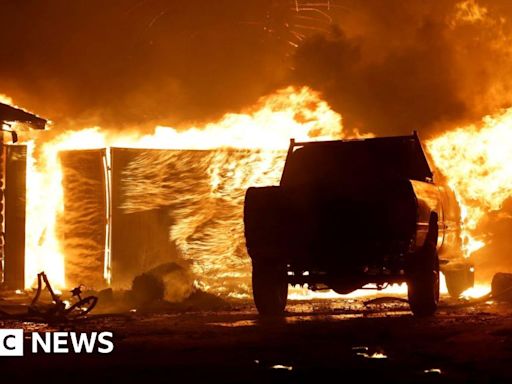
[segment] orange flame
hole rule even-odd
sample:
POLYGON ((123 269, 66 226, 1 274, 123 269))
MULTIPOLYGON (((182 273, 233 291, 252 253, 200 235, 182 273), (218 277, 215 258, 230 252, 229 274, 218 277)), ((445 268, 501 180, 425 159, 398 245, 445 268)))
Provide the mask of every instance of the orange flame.
POLYGON ((10 97, 4 94, 0 94, 0 103, 6 104, 9 105, 14 106, 13 99, 10 97))
MULTIPOLYGON (((221 279, 239 276, 246 282, 250 273, 248 259, 242 263, 242 268, 235 271, 229 270, 234 261, 224 258, 234 251, 233 232, 237 237, 242 235, 239 219, 245 190, 248 186, 277 184, 281 173, 286 149, 291 137, 300 140, 344 138, 341 116, 332 110, 326 102, 321 100, 317 93, 307 88, 296 89, 288 87, 262 99, 252 108, 244 113, 226 115, 216 122, 181 130, 157 125, 153 134, 143 135, 135 131, 127 132, 102 131, 99 127, 65 132, 50 141, 40 143, 37 159, 31 156, 28 163, 27 230, 27 286, 31 286, 36 273, 43 269, 60 288, 66 286, 64 259, 56 234, 56 217, 62 210, 62 172, 58 159, 58 152, 62 150, 116 147, 173 149, 207 149, 214 150, 208 160, 209 194, 215 198, 230 199, 237 220, 227 220, 225 224, 234 228, 223 228, 219 242, 223 242, 218 260, 206 253, 197 252, 192 259, 198 284, 206 289, 236 297, 245 297, 250 290, 247 283, 241 283, 235 290, 205 276, 216 275, 221 279), (248 149, 242 154, 232 158, 224 148, 248 149)), ((427 142, 427 148, 439 170, 446 176, 462 207, 464 227, 465 251, 467 255, 485 244, 473 234, 476 226, 487 210, 497 210, 510 194, 509 182, 512 171, 506 164, 512 164, 512 152, 507 148, 508 139, 512 134, 512 108, 499 116, 485 118, 481 130, 474 126, 456 129, 427 142)), ((181 218, 171 231, 171 235, 183 249, 191 248, 187 241, 193 220, 181 218)), ((33 142, 29 142, 29 154, 33 153, 33 142)), ((296 298, 304 297, 300 290, 295 293, 296 298)), ((405 290, 403 286, 392 291, 401 292, 405 290)))
POLYGON ((475 232, 478 224, 487 212, 499 210, 506 199, 512 196, 512 187, 510 183, 512 179, 512 109, 508 109, 497 115, 484 117, 480 127, 473 125, 452 130, 427 143, 427 147, 435 162, 437 168, 447 179, 450 186, 454 191, 461 205, 464 230, 465 249, 467 256, 485 245, 475 232))
MULTIPOLYGON (((172 149, 216 149, 211 157, 207 172, 210 178, 210 195, 234 198, 233 206, 240 210, 234 213, 240 217, 244 191, 248 186, 274 184, 278 182, 282 169, 285 152, 291 137, 301 140, 343 138, 341 116, 332 110, 326 102, 321 100, 318 94, 306 87, 299 89, 287 87, 259 100, 257 104, 245 113, 227 114, 217 122, 181 130, 157 125, 152 135, 142 135, 135 131, 126 133, 103 131, 98 127, 74 131, 67 131, 48 142, 41 144, 37 163, 32 157, 29 162, 27 208, 29 212, 27 223, 27 245, 26 266, 27 286, 32 286, 36 273, 44 269, 57 286, 66 286, 64 258, 57 239, 56 217, 63 210, 62 173, 58 159, 58 151, 70 149, 85 149, 113 147, 172 149), (231 158, 223 148, 251 149, 240 156, 231 158)), ((199 275, 223 269, 221 276, 229 275, 221 260, 204 259, 209 255, 198 255, 195 263, 200 265, 194 270, 202 287, 228 294, 223 287, 212 287, 199 275)), ((191 220, 183 218, 172 228, 171 235, 184 249, 187 244, 179 243, 189 235, 191 220)), ((235 245, 229 235, 225 240, 223 252, 229 254, 235 245)), ((230 233, 230 229, 219 232, 220 237, 230 233)), ((230 260, 223 260, 228 265, 230 260)), ((248 291, 247 286, 241 291, 248 291)))

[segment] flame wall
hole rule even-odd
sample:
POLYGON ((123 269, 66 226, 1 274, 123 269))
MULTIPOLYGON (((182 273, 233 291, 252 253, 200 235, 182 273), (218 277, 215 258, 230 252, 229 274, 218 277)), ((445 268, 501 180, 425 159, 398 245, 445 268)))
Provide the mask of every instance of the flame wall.
POLYGON ((245 191, 251 185, 278 184, 284 163, 285 151, 240 150, 228 149, 208 151, 137 149, 110 148, 111 190, 109 199, 112 206, 110 260, 105 259, 107 228, 105 224, 107 212, 105 197, 108 186, 104 179, 103 162, 104 150, 66 151, 60 155, 63 168, 64 208, 58 223, 62 251, 64 255, 67 284, 71 286, 82 284, 97 289, 108 284, 103 272, 105 262, 111 266, 109 280, 114 288, 130 288, 133 277, 169 262, 176 262, 191 272, 196 285, 213 293, 236 297, 246 296, 250 291, 250 261, 245 248, 242 217, 245 191))
POLYGON ((143 135, 139 132, 121 134, 97 128, 66 132, 51 139, 43 138, 29 164, 28 189, 28 208, 33 213, 27 223, 27 232, 31 233, 27 246, 27 286, 31 286, 36 272, 46 270, 57 285, 66 286, 81 277, 98 286, 97 272, 89 273, 99 263, 104 234, 104 205, 112 201, 112 249, 111 262, 112 282, 126 270, 119 286, 128 287, 135 272, 146 270, 165 260, 165 255, 175 253, 193 272, 199 286, 228 295, 242 295, 248 292, 248 260, 243 242, 242 208, 245 191, 249 186, 275 184, 279 179, 290 136, 302 140, 318 139, 322 140, 343 137, 341 116, 333 111, 310 89, 288 87, 264 98, 244 113, 230 114, 203 127, 180 131, 166 127, 157 127, 153 135, 143 135), (92 148, 106 148, 109 155, 111 147, 127 147, 123 150, 113 148, 111 158, 111 199, 105 200, 98 188, 105 184, 99 170, 101 162, 92 148), (130 223, 145 222, 154 226, 153 235, 146 231, 148 247, 127 247, 135 233, 130 223), (75 157, 72 152, 61 154, 68 149, 88 149, 75 157), (166 239, 161 229, 168 230, 166 239), (156 241, 157 245, 149 246, 151 241, 156 241))

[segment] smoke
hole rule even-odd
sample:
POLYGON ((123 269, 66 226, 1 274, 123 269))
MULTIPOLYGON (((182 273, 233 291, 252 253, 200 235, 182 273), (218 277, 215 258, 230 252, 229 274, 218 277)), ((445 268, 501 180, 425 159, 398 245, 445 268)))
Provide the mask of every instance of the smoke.
POLYGON ((283 43, 267 31, 269 24, 282 22, 280 17, 274 21, 268 19, 272 1, 241 2, 234 0, 211 1, 207 0, 175 1, 149 0, 105 1, 99 0, 77 1, 51 0, 43 3, 38 1, 13 2, 0 0, 0 48, 0 89, 21 105, 67 128, 94 125, 113 127, 154 125, 155 120, 164 125, 176 125, 183 121, 212 119, 251 103, 277 86, 285 68, 283 43))
POLYGON ((330 33, 313 36, 298 48, 293 81, 308 85, 320 91, 333 108, 342 114, 346 126, 380 134, 402 134, 417 130, 425 137, 429 137, 446 129, 480 119, 484 115, 512 103, 510 72, 512 68, 510 44, 511 34, 509 20, 512 15, 510 3, 476 1, 472 0, 434 2, 412 1, 387 1, 371 0, 365 2, 345 1, 343 12, 339 11, 330 33))
POLYGON ((512 7, 509 1, 449 0, 443 2, 358 0, 307 1, 267 0, 244 2, 235 0, 207 1, 128 0, 121 2, 53 0, 43 3, 36 1, 14 2, 1 0, 0 14, 4 16, 0 28, 0 88, 18 103, 54 121, 64 128, 100 125, 105 128, 152 127, 156 124, 176 126, 219 118, 225 112, 238 110, 255 102, 257 98, 285 85, 307 85, 320 91, 333 108, 344 116, 346 128, 383 134, 407 133, 416 128, 426 137, 456 125, 462 125, 512 103, 510 73, 512 66, 510 43, 512 7))

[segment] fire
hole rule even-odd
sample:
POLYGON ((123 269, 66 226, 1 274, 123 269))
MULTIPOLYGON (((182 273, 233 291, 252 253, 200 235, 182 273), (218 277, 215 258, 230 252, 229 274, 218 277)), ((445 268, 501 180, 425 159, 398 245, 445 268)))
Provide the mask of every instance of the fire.
POLYGON ((4 94, 0 94, 0 103, 1 103, 13 106, 13 99, 10 97, 4 94))
MULTIPOLYGON (((216 122, 181 130, 157 125, 152 135, 142 135, 136 131, 128 132, 102 131, 99 127, 65 132, 50 141, 38 143, 39 152, 37 159, 31 156, 28 164, 27 227, 26 284, 30 288, 38 271, 44 270, 56 285, 62 287, 66 286, 64 256, 58 240, 57 216, 63 212, 62 172, 57 154, 63 150, 113 147, 196 150, 212 150, 207 168, 210 188, 209 198, 227 200, 234 211, 217 230, 214 252, 205 252, 204 243, 190 244, 187 240, 200 219, 187 217, 190 212, 183 212, 171 230, 171 236, 180 247, 185 257, 193 261, 193 272, 198 276, 198 284, 207 289, 226 294, 245 295, 249 287, 242 287, 241 292, 232 291, 219 282, 227 277, 241 277, 246 280, 249 273, 248 260, 233 259, 233 255, 243 234, 239 221, 241 216, 245 189, 252 185, 264 185, 278 183, 282 170, 285 153, 291 137, 301 140, 321 140, 343 138, 342 117, 332 110, 326 102, 321 100, 318 94, 306 87, 298 89, 289 86, 261 99, 254 107, 244 113, 229 113, 216 122), (215 273, 219 281, 204 278, 215 273), (229 152, 228 148, 241 150, 234 155, 229 152), (234 265, 238 270, 230 271, 228 267, 234 265)), ((126 211, 140 209, 140 204, 148 204, 148 196, 152 192, 144 185, 144 199, 136 206, 125 205, 126 211)), ((198 200, 204 200, 204 196, 198 196, 198 200)), ((149 186, 159 184, 152 181, 149 186)), ((31 149, 34 143, 28 142, 31 149)))
POLYGON ((479 222, 487 212, 499 210, 506 199, 512 196, 512 187, 510 183, 512 177, 512 108, 497 115, 484 117, 481 126, 471 125, 450 131, 427 143, 428 149, 433 158, 437 168, 447 179, 450 186, 454 191, 462 208, 462 214, 466 256, 485 245, 484 241, 478 237, 475 231, 479 222))
MULTIPOLYGON (((105 148, 112 147, 193 150, 209 150, 205 167, 209 187, 200 193, 188 190, 186 198, 200 208, 201 214, 183 207, 176 210, 177 220, 170 230, 170 237, 176 242, 184 257, 191 262, 197 285, 216 293, 245 298, 249 292, 250 263, 247 256, 238 254, 243 247, 243 230, 241 222, 244 192, 248 186, 278 184, 289 139, 306 140, 338 139, 348 136, 343 131, 342 119, 317 93, 306 87, 298 89, 289 86, 259 100, 257 104, 243 113, 229 113, 216 122, 180 129, 157 126, 152 134, 143 135, 135 130, 125 132, 105 131, 98 127, 64 132, 49 141, 39 138, 29 142, 27 220, 26 285, 30 288, 38 271, 45 270, 52 281, 61 288, 66 286, 64 256, 58 240, 58 218, 63 209, 62 171, 58 156, 61 150, 105 148), (208 222, 212 214, 206 212, 221 203, 230 210, 199 240, 190 240, 196 230, 208 222), (37 143, 38 152, 33 151, 37 143), (227 282, 231 278, 235 285, 227 282)), ((512 152, 508 146, 512 132, 512 108, 500 115, 484 118, 482 127, 470 126, 453 130, 427 142, 427 148, 438 169, 447 179, 462 206, 465 244, 465 255, 469 255, 484 244, 474 233, 478 223, 488 210, 498 210, 511 192, 509 182, 512 176, 512 152)), ((142 174, 139 181, 130 180, 134 196, 122 207, 128 212, 151 208, 159 202, 147 196, 159 196, 159 172, 156 168, 149 181, 142 174)), ((406 288, 403 284, 385 293, 405 293, 406 288)), ((313 297, 296 289, 291 296, 296 298, 313 297)), ((181 158, 183 170, 198 165, 181 158)), ((475 289, 468 295, 477 296, 482 289, 475 289)))

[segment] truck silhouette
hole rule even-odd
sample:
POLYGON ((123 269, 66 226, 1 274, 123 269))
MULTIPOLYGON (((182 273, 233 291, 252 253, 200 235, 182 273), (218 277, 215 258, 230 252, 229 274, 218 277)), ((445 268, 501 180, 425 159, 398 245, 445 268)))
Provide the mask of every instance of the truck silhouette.
POLYGON ((447 186, 435 184, 433 174, 416 131, 412 135, 404 136, 317 142, 299 142, 291 141, 279 186, 252 187, 247 190, 244 207, 244 223, 247 249, 252 261, 252 284, 254 300, 260 315, 279 315, 285 311, 289 284, 306 284, 312 290, 329 289, 345 294, 369 284, 380 290, 389 284, 406 282, 408 287, 408 299, 412 312, 418 316, 432 315, 436 310, 439 299, 439 271, 444 272, 449 293, 456 298, 474 283, 474 270, 468 259, 464 258, 461 249, 460 222, 460 209, 453 193, 447 186))

